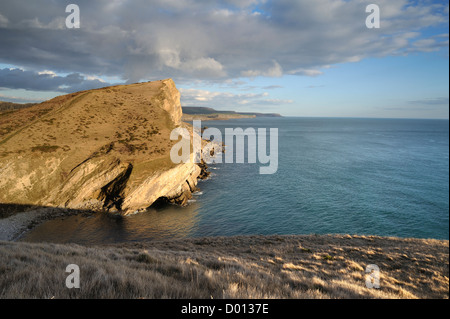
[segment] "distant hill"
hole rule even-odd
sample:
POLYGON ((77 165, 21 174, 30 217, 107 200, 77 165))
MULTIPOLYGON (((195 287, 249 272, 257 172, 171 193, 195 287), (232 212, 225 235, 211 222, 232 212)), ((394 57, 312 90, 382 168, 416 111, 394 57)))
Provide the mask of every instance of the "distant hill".
POLYGON ((10 111, 16 110, 33 106, 36 103, 30 103, 22 104, 10 102, 0 101, 0 113, 10 111))
POLYGON ((225 111, 221 111, 208 107, 183 106, 183 108, 182 106, 183 114, 192 115, 203 115, 222 114, 237 115, 241 115, 255 117, 283 117, 279 114, 275 113, 257 113, 247 112, 225 111))

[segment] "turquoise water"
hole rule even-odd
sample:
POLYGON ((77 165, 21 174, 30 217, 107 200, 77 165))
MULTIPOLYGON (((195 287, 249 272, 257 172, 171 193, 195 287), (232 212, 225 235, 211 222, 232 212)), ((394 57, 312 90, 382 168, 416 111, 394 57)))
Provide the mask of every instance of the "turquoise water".
POLYGON ((79 216, 46 222, 29 233, 24 239, 28 241, 72 242, 88 244, 148 240, 166 238, 263 234, 323 234, 342 233, 405 237, 449 239, 449 122, 445 120, 344 119, 312 118, 256 118, 202 123, 208 127, 227 128, 279 128, 279 165, 277 173, 272 175, 259 175, 260 164, 216 164, 210 166, 212 174, 211 179, 198 183, 201 190, 187 208, 181 208, 172 206, 155 209, 117 221, 98 213, 89 219, 79 216))

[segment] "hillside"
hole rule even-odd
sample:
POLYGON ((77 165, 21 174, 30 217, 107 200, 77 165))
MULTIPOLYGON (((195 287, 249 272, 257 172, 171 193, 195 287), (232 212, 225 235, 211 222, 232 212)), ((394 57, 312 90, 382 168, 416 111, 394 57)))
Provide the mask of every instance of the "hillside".
POLYGON ((197 299, 246 298, 400 298, 404 299, 427 298, 449 298, 449 260, 448 241, 340 235, 330 236, 306 236, 247 236, 224 238, 197 238, 117 245, 90 247, 74 245, 37 244, 18 242, 0 242, 0 298, 192 298, 197 299), (67 275, 64 271, 69 262, 80 266, 81 278, 80 289, 67 289, 64 284, 67 275), (376 264, 380 271, 380 289, 366 288, 366 266, 376 264))
POLYGON ((35 105, 37 103, 29 103, 23 104, 10 102, 0 101, 0 113, 11 111, 18 110, 18 109, 27 108, 35 105))
POLYGON ((170 149, 175 142, 170 140, 170 134, 173 128, 184 125, 181 121, 182 112, 180 102, 180 95, 171 79, 159 81, 111 87, 69 94, 26 108, 0 114, 0 204, 32 205, 81 209, 106 209, 112 211, 121 211, 125 214, 146 208, 160 197, 184 205, 195 187, 202 168, 194 164, 174 165, 170 159, 170 149))

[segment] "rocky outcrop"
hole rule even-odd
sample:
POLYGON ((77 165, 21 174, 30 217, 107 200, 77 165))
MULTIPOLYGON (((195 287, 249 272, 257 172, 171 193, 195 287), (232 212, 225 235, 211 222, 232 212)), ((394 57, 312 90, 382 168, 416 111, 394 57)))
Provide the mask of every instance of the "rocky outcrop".
POLYGON ((162 86, 159 94, 155 98, 164 110, 166 110, 170 116, 173 122, 176 126, 180 126, 183 113, 182 114, 182 109, 180 101, 180 96, 181 98, 180 92, 176 89, 174 84, 172 80, 162 81, 162 86))
POLYGON ((144 180, 140 185, 129 193, 124 200, 122 209, 128 212, 135 212, 140 210, 149 206, 148 203, 153 203, 160 199, 173 203, 181 205, 186 205, 188 200, 192 197, 192 192, 197 191, 197 180, 201 172, 201 168, 197 165, 192 163, 187 163, 165 171, 158 172, 144 180))
POLYGON ((13 204, 111 211, 126 215, 144 210, 159 199, 184 206, 197 188, 197 179, 207 176, 206 165, 190 163, 175 165, 170 161, 170 150, 175 141, 170 141, 170 131, 181 124, 182 112, 179 93, 173 81, 168 80, 120 86, 81 92, 56 98, 30 108, 5 114, 0 119, 0 204, 13 204))

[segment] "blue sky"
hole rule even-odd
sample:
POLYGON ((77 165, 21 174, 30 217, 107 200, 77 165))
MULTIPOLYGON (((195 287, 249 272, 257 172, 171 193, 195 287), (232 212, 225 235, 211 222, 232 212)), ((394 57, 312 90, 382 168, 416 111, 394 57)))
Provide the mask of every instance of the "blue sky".
POLYGON ((449 118, 448 1, 434 1, 382 0, 378 1, 344 0, 218 0, 214 1, 192 0, 118 0, 78 1, 81 13, 81 29, 67 29, 65 25, 65 5, 51 0, 26 1, 22 0, 3 0, 0 5, 0 100, 23 102, 42 101, 61 94, 115 84, 173 78, 181 92, 183 105, 211 107, 224 110, 274 112, 289 116, 413 118, 449 118), (381 29, 367 29, 365 7, 372 3, 379 5, 381 16, 381 29))

